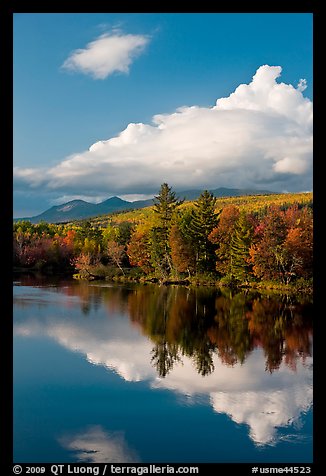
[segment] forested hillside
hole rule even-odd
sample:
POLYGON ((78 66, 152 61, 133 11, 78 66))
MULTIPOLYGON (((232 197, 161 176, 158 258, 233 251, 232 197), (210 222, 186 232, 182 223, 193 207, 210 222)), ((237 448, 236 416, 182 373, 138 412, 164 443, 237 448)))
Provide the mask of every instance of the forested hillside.
POLYGON ((310 283, 312 279, 313 232, 312 193, 266 195, 220 198, 215 198, 211 192, 204 191, 196 201, 182 202, 168 184, 163 184, 151 207, 123 213, 116 213, 94 219, 57 225, 44 223, 34 225, 27 221, 14 223, 14 264, 16 268, 32 269, 47 273, 78 273, 78 277, 89 279, 100 278, 155 280, 162 282, 215 282, 228 285, 250 285, 267 281, 287 285, 294 283, 310 283))

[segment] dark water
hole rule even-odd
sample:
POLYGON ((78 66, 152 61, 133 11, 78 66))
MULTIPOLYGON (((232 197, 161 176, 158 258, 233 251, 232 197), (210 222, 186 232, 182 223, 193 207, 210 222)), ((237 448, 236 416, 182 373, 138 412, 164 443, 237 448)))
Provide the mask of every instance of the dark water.
POLYGON ((14 283, 14 462, 157 462, 166 463, 183 462, 312 462, 312 303, 308 300, 246 293, 232 294, 207 288, 160 287, 155 285, 130 285, 122 286, 76 282, 44 283, 26 279, 14 283))

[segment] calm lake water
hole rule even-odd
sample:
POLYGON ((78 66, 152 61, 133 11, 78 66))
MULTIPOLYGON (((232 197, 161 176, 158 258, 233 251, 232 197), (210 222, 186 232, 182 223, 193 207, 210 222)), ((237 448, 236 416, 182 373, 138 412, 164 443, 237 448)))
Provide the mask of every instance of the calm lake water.
POLYGON ((119 285, 64 281, 55 282, 26 278, 14 282, 14 461, 39 463, 96 462, 150 463, 231 462, 312 462, 312 405, 313 399, 312 376, 312 302, 307 299, 296 300, 292 298, 246 293, 233 294, 209 288, 162 287, 155 285, 119 285))

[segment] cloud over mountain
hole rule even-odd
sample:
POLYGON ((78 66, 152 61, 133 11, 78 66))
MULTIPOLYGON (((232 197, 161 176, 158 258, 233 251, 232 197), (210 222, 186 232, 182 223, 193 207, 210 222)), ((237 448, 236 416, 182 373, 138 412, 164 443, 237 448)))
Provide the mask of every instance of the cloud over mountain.
MULTIPOLYGON (((241 84, 227 98, 219 98, 213 107, 184 106, 169 114, 158 114, 153 117, 152 124, 130 123, 118 136, 94 143, 87 151, 68 156, 54 167, 42 170, 16 168, 14 172, 17 186, 22 189, 38 189, 44 192, 79 193, 81 189, 84 194, 101 193, 111 194, 156 193, 162 182, 167 182, 174 187, 181 189, 192 187, 212 188, 220 186, 268 188, 275 191, 299 191, 312 189, 312 175, 313 109, 312 102, 301 94, 305 88, 305 80, 301 79, 296 87, 277 81, 283 70, 280 66, 262 65, 256 72, 249 84, 241 84)), ((101 39, 110 41, 110 36, 101 39)))

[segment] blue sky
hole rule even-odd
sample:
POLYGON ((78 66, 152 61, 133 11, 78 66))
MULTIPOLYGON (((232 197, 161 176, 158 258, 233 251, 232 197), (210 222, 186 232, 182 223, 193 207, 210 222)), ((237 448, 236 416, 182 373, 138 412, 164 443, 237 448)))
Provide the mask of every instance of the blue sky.
POLYGON ((115 194, 130 199, 156 194, 160 183, 166 181, 179 191, 191 188, 215 188, 219 186, 264 188, 276 191, 299 191, 312 189, 312 14, 287 13, 271 14, 234 13, 106 14, 36 14, 14 14, 14 217, 36 215, 49 207, 78 197, 91 201, 101 201, 115 194), (216 100, 230 98, 220 102, 216 108, 216 100))

